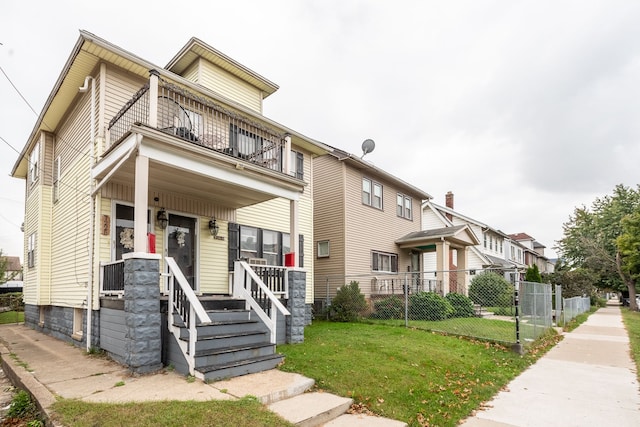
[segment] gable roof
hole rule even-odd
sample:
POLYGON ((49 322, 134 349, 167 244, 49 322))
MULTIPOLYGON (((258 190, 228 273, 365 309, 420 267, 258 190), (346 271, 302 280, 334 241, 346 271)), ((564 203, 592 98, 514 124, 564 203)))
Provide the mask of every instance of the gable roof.
POLYGON ((16 256, 3 256, 2 258, 6 260, 7 264, 5 270, 8 272, 16 271, 20 271, 22 268, 20 261, 20 258, 16 256))
POLYGON ((42 131, 54 132, 57 128, 73 102, 75 97, 79 96, 78 88, 83 86, 85 78, 94 72, 99 63, 103 62, 115 65, 133 74, 143 77, 148 79, 150 70, 156 70, 162 76, 227 104, 246 115, 283 130, 292 136, 295 144, 302 146, 314 154, 324 154, 331 151, 331 147, 303 135, 263 116, 240 104, 206 88, 188 80, 170 70, 164 69, 129 52, 85 30, 80 30, 80 35, 53 88, 45 103, 30 135, 12 169, 11 176, 25 178, 28 170, 28 163, 27 154, 36 143, 35 138, 42 131))
POLYGON ((517 233, 513 234, 510 234, 509 237, 510 237, 514 240, 519 241, 530 241, 534 240, 534 238, 525 233, 517 233))
POLYGON ((399 188, 411 192, 411 194, 420 197, 422 201, 431 199, 432 196, 420 189, 385 171, 369 162, 363 160, 354 155, 334 147, 330 154, 339 161, 343 162, 356 169, 369 172, 374 174, 393 184, 399 188))
POLYGON ((462 225, 412 232, 396 240, 395 243, 401 247, 419 247, 433 244, 444 239, 450 242, 463 246, 473 246, 481 243, 467 224, 462 225))
POLYGON ((201 57, 239 78, 250 83, 261 90, 265 93, 264 98, 272 94, 279 89, 278 85, 274 83, 202 41, 197 38, 193 37, 185 45, 169 62, 165 68, 179 75, 196 60, 201 57))

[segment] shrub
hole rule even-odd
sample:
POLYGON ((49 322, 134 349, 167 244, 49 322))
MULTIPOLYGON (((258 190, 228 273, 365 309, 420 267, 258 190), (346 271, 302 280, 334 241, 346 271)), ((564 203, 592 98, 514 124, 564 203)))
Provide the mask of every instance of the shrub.
POLYGON ((448 293, 445 298, 451 305, 453 309, 453 313, 451 317, 455 317, 459 318, 466 317, 474 317, 475 315, 473 304, 473 301, 468 297, 464 295, 456 293, 448 293))
POLYGON ((513 293, 513 286, 499 274, 491 272, 486 272, 474 277, 471 282, 469 289, 469 296, 474 303, 486 307, 508 307, 512 305, 513 293))
POLYGON ((360 291, 358 281, 352 281, 351 283, 343 286, 338 290, 329 308, 329 319, 333 321, 346 322, 350 322, 358 320, 360 314, 368 307, 364 296, 360 291))
POLYGON ((387 298, 382 299, 374 303, 374 311, 370 317, 376 319, 400 319, 404 318, 404 300, 396 296, 392 296, 387 298))
POLYGON ((445 320, 453 314, 454 310, 449 301, 437 294, 430 292, 419 292, 409 297, 409 318, 413 320, 430 320, 432 321, 445 320))

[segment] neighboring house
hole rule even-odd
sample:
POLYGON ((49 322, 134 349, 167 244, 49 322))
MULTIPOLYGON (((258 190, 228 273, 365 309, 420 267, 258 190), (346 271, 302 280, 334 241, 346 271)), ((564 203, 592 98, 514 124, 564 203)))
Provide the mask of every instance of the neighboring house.
POLYGON ((151 371, 166 363, 205 379, 237 375, 271 367, 280 361, 273 353, 276 342, 301 342, 304 326, 310 322, 313 297, 313 191, 311 175, 313 156, 327 154, 331 149, 261 115, 263 100, 279 89, 275 84, 199 40, 193 37, 163 69, 87 32, 82 30, 78 39, 11 174, 26 181, 25 254, 25 323, 43 332, 90 347, 101 347, 135 371, 151 371), (236 308, 251 308, 251 312, 233 317, 236 308), (214 322, 196 335, 196 324, 214 322), (228 354, 239 360, 233 367, 228 354), (250 334, 260 337, 248 344, 250 334))
POLYGON ((5 267, 4 276, 2 282, 17 281, 23 281, 22 266, 19 257, 15 256, 2 256, 1 259, 6 263, 5 267))
POLYGON ((431 199, 430 195, 375 166, 369 162, 338 149, 331 153, 316 158, 313 165, 314 197, 314 217, 315 295, 317 308, 325 307, 336 294, 338 288, 353 281, 357 281, 366 298, 372 299, 380 295, 403 294, 404 286, 409 285, 412 292, 433 288, 443 278, 423 277, 422 253, 428 250, 437 253, 441 264, 447 262, 449 246, 463 247, 472 235, 467 226, 454 230, 441 230, 430 233, 423 232, 420 210, 423 201, 431 199))
POLYGON ((528 268, 534 265, 537 265, 540 273, 552 273, 554 270, 554 265, 544 254, 545 246, 538 242, 532 237, 525 233, 510 234, 510 238, 522 246, 523 262, 528 268))

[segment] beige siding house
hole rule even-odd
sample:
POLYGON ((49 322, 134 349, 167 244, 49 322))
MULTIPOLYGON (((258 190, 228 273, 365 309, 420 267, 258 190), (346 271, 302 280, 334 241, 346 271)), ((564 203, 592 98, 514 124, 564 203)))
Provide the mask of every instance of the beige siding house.
POLYGON ((434 290, 429 287, 429 278, 425 278, 422 257, 423 252, 434 251, 441 265, 447 258, 442 252, 452 244, 464 247, 472 244, 473 236, 468 227, 462 226, 444 233, 425 234, 423 230, 421 207, 423 202, 432 198, 429 194, 405 182, 364 160, 335 148, 333 152, 314 160, 314 247, 315 267, 314 271, 315 307, 318 311, 329 304, 339 288, 355 280, 367 298, 372 300, 380 296, 403 293, 407 285, 412 292, 434 290))
MULTIPOLYGON (((190 40, 164 68, 150 63, 86 31, 81 34, 11 174, 26 181, 24 298, 26 306, 25 323, 44 332, 89 347, 102 347, 133 368, 144 372, 168 362, 198 375, 208 379, 251 372, 251 368, 224 371, 222 360, 211 355, 190 328, 212 322, 220 312, 240 305, 250 319, 258 319, 269 343, 300 340, 301 328, 291 326, 309 323, 314 289, 312 161, 332 149, 262 115, 262 101, 279 89, 275 84, 196 38, 190 40), (140 308, 158 303, 158 335, 148 347, 156 348, 159 337, 168 335, 154 354, 132 355, 126 350, 142 344, 125 342, 132 334, 127 325, 150 316, 126 303, 140 286, 154 296, 140 308), (292 302, 292 286, 297 288, 298 301, 292 302), (197 355, 206 353, 208 359, 194 360, 197 355), (218 374, 208 374, 215 364, 218 374), (166 353, 171 360, 157 358, 166 353)), ((198 337, 220 333, 209 329, 198 333, 198 337)))

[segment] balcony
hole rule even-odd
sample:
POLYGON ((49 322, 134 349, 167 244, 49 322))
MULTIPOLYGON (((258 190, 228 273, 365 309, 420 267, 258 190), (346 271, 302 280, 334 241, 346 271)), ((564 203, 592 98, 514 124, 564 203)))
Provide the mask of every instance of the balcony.
POLYGON ((285 162, 288 156, 285 152, 287 148, 285 135, 254 120, 229 109, 205 97, 157 77, 152 76, 149 83, 142 87, 122 108, 113 118, 108 125, 110 146, 117 145, 129 132, 133 124, 140 124, 149 126, 180 139, 187 143, 213 150, 231 157, 279 172, 285 171, 285 162))

